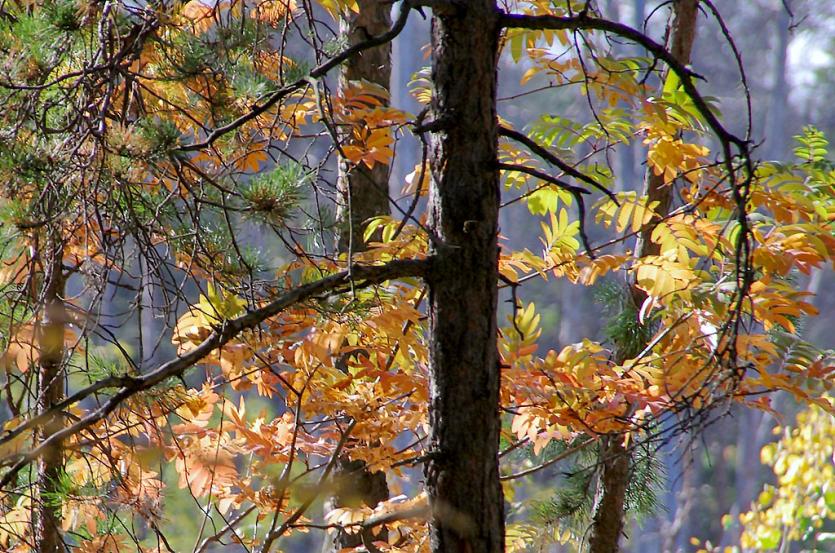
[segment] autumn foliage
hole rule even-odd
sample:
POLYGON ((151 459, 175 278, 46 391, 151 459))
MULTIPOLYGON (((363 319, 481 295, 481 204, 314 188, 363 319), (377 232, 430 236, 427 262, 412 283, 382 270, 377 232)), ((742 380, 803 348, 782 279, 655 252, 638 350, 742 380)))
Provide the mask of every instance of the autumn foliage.
MULTIPOLYGON (((323 21, 358 7, 350 1, 237 0, 230 2, 144 3, 51 1, 7 3, 0 26, 0 161, 3 228, 0 314, 4 400, 11 415, 0 437, 0 549, 31 551, 36 503, 59 512, 63 540, 77 551, 167 551, 172 526, 166 508, 188 496, 204 520, 186 546, 203 552, 220 543, 238 542, 253 550, 269 550, 278 539, 340 527, 369 535, 378 551, 428 551, 426 499, 413 477, 427 456, 430 382, 426 306, 434 236, 422 209, 431 177, 426 156, 391 190, 412 209, 369 221, 367 251, 334 253, 333 158, 357 167, 391 166, 404 136, 426 137, 426 115, 391 106, 386 88, 357 81, 336 95, 327 76, 341 61, 363 50, 346 48, 323 21), (320 513, 335 466, 346 455, 386 474, 395 497, 374 507, 360 504, 320 513), (61 343, 63 398, 45 408, 37 402, 41 354, 61 343), (31 468, 49 447, 61 447, 63 466, 47 493, 34 493, 31 468), (62 273, 60 334, 46 332, 46 286, 51 263, 62 273), (60 419, 60 436, 52 441, 41 429, 50 416, 60 419), (119 293, 128 314, 105 307, 119 293), (149 318, 157 321, 157 336, 147 336, 149 318)), ((604 435, 618 435, 629 448, 698 427, 732 401, 768 411, 769 393, 780 390, 815 408, 806 417, 835 412, 830 395, 835 369, 832 357, 801 341, 797 321, 817 314, 802 277, 834 263, 835 177, 824 136, 810 127, 799 137, 792 163, 758 162, 753 144, 724 130, 709 99, 693 95, 695 78, 672 72, 660 81, 653 52, 628 58, 607 49, 605 25, 575 26, 516 29, 509 20, 501 39, 502 58, 526 66, 521 86, 544 82, 581 87, 596 115, 584 123, 546 114, 517 128, 503 120, 497 162, 506 206, 524 205, 540 244, 534 249, 511 249, 512 230, 502 230, 498 285, 514 302, 496 337, 501 370, 502 445, 507 451, 593 450, 604 435), (580 286, 633 282, 640 295, 623 286, 619 297, 635 324, 557 348, 540 341, 542 318, 524 283, 561 280, 580 286), (642 194, 617 186, 606 157, 609 149, 625 142, 646 147, 647 169, 675 190, 675 208, 664 214, 642 194), (658 255, 635 256, 633 239, 649 226, 658 255)), ((579 17, 559 2, 507 2, 506 11, 528 17, 579 17)), ((510 454, 500 461, 508 492, 532 465, 510 454)), ((788 436, 763 454, 771 464, 792 463, 788 436)), ((773 497, 745 516, 763 525, 786 497, 773 497)), ((427 104, 433 92, 427 76, 416 75, 409 86, 417 102, 427 104)), ((535 538, 509 527, 508 550, 520 550, 535 538)), ((583 536, 558 527, 550 538, 579 543, 583 536)), ((772 539, 756 526, 746 541, 772 539)))

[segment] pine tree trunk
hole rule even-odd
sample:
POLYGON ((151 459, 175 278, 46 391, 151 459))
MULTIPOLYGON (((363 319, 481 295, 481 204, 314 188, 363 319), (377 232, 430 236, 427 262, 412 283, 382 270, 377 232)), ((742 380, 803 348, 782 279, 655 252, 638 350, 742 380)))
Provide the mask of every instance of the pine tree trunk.
POLYGON ((600 455, 601 471, 595 504, 591 530, 589 538, 589 553, 613 553, 619 551, 619 542, 624 526, 624 518, 625 498, 630 469, 630 457, 623 445, 623 436, 615 434, 602 438, 600 455))
MULTIPOLYGON (((389 165, 377 164, 371 169, 364 166, 353 167, 345 159, 339 159, 338 190, 340 200, 337 213, 339 231, 337 246, 340 253, 354 253, 366 249, 363 237, 364 222, 373 217, 390 214, 388 195, 389 165)), ((371 472, 363 461, 353 460, 347 455, 343 455, 336 464, 333 475, 334 494, 326 501, 325 512, 341 507, 356 507, 364 504, 372 508, 389 497, 386 475, 383 471, 371 472)), ((387 43, 350 58, 343 66, 339 81, 339 95, 343 95, 351 81, 368 81, 390 90, 391 66, 391 43, 387 43)), ((389 29, 391 4, 382 0, 358 0, 358 13, 352 12, 340 21, 340 29, 351 45, 364 40, 370 35, 381 35, 389 29)), ((338 530, 328 534, 323 545, 322 553, 336 553, 343 549, 361 546, 364 538, 358 533, 353 534, 338 530)), ((344 359, 336 365, 343 367, 348 360, 344 359)), ((384 540, 385 529, 376 537, 384 540)))
POLYGON ((431 509, 430 538, 432 553, 498 553, 504 550, 503 496, 499 480, 498 457, 500 422, 498 407, 500 379, 496 340, 499 175, 496 167, 498 135, 496 109, 498 32, 496 7, 492 0, 444 3, 434 8, 432 23, 432 74, 435 89, 431 105, 433 137, 430 158, 432 177, 429 202, 429 222, 437 240, 432 247, 435 260, 429 280, 430 290, 430 459, 426 467, 426 484, 431 509))
MULTIPOLYGON (((623 445, 623 436, 613 435, 603 439, 600 455, 601 471, 589 540, 589 553, 616 553, 619 549, 619 543, 624 525, 624 507, 630 469, 630 455, 623 445)), ((648 195, 648 203, 658 201, 656 211, 659 217, 643 228, 636 246, 636 256, 641 257, 659 254, 659 245, 654 243, 650 239, 653 230, 659 221, 669 213, 673 197, 673 184, 648 169, 646 174, 644 194, 648 195)), ((674 13, 673 17, 670 49, 673 56, 684 65, 689 64, 695 35, 699 0, 676 0, 673 6, 674 13)), ((640 307, 646 298, 645 293, 633 285, 631 291, 636 307, 640 307)), ((618 363, 624 361, 622 353, 617 352, 615 356, 618 363)))
MULTIPOLYGON (((370 218, 390 214, 388 187, 389 166, 377 162, 372 169, 362 164, 352 165, 345 159, 339 160, 337 220, 340 224, 338 239, 339 252, 356 252, 364 249, 363 233, 366 220, 370 218)), ((342 95, 351 81, 367 81, 381 86, 389 91, 391 72, 391 42, 362 52, 345 63, 339 78, 339 95, 342 95)), ((358 12, 352 12, 341 20, 340 29, 343 37, 347 37, 350 46, 366 40, 370 36, 380 35, 389 30, 391 23, 391 3, 383 0, 357 0, 358 12)), ((349 141, 351 136, 342 136, 342 140, 349 141)))
MULTIPOLYGON (((44 413, 64 397, 63 359, 64 355, 64 338, 66 319, 63 303, 64 283, 62 272, 62 252, 60 234, 55 231, 49 239, 44 257, 45 268, 42 316, 38 326, 37 343, 39 352, 38 369, 38 390, 37 407, 39 413, 44 413)), ((63 469, 63 451, 60 443, 42 453, 38 463, 36 486, 37 499, 33 513, 34 531, 34 550, 40 553, 53 553, 65 551, 61 536, 60 505, 56 505, 56 485, 63 469)), ((59 414, 48 419, 39 429, 38 439, 42 440, 62 429, 62 421, 59 414)))

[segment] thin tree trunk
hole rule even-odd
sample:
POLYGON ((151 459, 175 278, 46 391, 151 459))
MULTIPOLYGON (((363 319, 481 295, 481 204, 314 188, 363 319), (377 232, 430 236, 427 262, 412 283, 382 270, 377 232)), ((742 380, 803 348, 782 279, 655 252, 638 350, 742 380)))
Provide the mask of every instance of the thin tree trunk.
POLYGON ((679 461, 682 465, 682 472, 678 478, 681 482, 681 488, 675 496, 676 506, 674 517, 671 521, 662 520, 660 526, 662 538, 661 552, 682 551, 678 543, 682 537, 686 540, 688 536, 693 535, 689 531, 690 520, 697 496, 697 468, 694 456, 693 449, 688 446, 688 450, 679 461))
MULTIPOLYGON (((66 318, 63 304, 64 280, 62 273, 62 257, 61 238, 58 232, 53 232, 48 240, 44 259, 45 267, 42 317, 38 325, 38 339, 39 361, 37 409, 40 414, 48 411, 64 397, 64 377, 63 373, 64 341, 66 318)), ((60 505, 56 505, 56 485, 63 469, 63 451, 60 443, 42 453, 38 463, 36 487, 37 495, 34 513, 34 550, 40 553, 54 553, 64 551, 61 535, 60 505)), ((42 440, 62 429, 62 421, 59 414, 49 418, 39 429, 38 439, 42 440)))
MULTIPOLYGON (((624 507, 630 469, 630 455, 623 445, 623 436, 613 435, 603 440, 600 454, 601 470, 589 539, 589 553, 616 553, 619 549, 619 543, 624 525, 624 507)), ((673 197, 673 183, 665 182, 663 177, 648 169, 646 173, 644 193, 648 196, 648 202, 658 201, 656 209, 659 216, 643 228, 636 246, 636 256, 658 255, 661 248, 650 239, 653 230, 660 220, 669 213, 673 197)), ((699 0, 677 0, 673 6, 674 13, 673 17, 670 49, 673 56, 683 64, 689 64, 695 35, 699 0)), ((630 290, 636 307, 640 307, 646 298, 645 293, 633 285, 630 290)), ((624 352, 618 352, 615 357, 617 362, 623 362, 624 352)))
MULTIPOLYGON (((636 247, 636 255, 640 257, 651 255, 658 255, 661 246, 652 242, 650 237, 658 222, 668 214, 672 203, 674 188, 673 183, 665 181, 663 175, 656 175, 649 167, 646 172, 644 194, 648 195, 648 203, 658 201, 656 209, 658 216, 642 229, 636 247)), ((677 0, 674 4, 674 13, 672 25, 670 51, 677 61, 685 65, 690 63, 693 44, 696 36, 696 26, 698 11, 698 0, 677 0)), ((639 308, 646 296, 642 296, 637 304, 639 308)), ((639 296, 644 292, 634 289, 639 296)))
POLYGON ((433 122, 426 124, 434 131, 430 159, 432 178, 429 202, 429 221, 435 237, 431 252, 436 256, 429 279, 430 291, 430 459, 426 466, 426 484, 431 509, 430 540, 432 553, 498 553, 504 551, 503 497, 499 479, 498 455, 500 420, 498 408, 500 379, 496 341, 499 175, 496 167, 498 131, 496 109, 498 35, 496 6, 493 0, 472 0, 439 5, 433 9, 432 36, 434 94, 431 105, 433 122))
POLYGON ((616 434, 604 437, 601 442, 600 461, 600 473, 589 540, 589 553, 613 553, 619 551, 619 542, 624 526, 624 518, 625 498, 630 469, 630 457, 623 444, 623 436, 616 434))
MULTIPOLYGON (((337 219, 340 223, 338 239, 338 247, 341 252, 356 252, 364 249, 363 235, 365 223, 369 218, 390 214, 388 187, 389 166, 377 162, 372 169, 362 164, 354 165, 341 158, 339 162, 337 219)), ((341 96, 352 81, 367 81, 381 86, 389 91, 391 74, 391 42, 366 50, 346 62, 339 78, 339 93, 341 96)), ((383 0, 358 0, 358 12, 352 12, 340 21, 341 36, 347 37, 349 44, 353 45, 366 40, 368 36, 378 36, 389 30, 391 23, 391 3, 383 0)), ((342 137, 347 141, 351 137, 342 137)))
POLYGON ((781 6, 780 12, 775 21, 777 45, 774 49, 774 72, 772 89, 769 98, 766 133, 765 154, 769 160, 784 160, 789 150, 787 138, 790 134, 786 128, 786 116, 789 110, 788 99, 787 67, 788 63, 787 57, 790 40, 789 28, 791 24, 791 16, 788 11, 781 6))
MULTIPOLYGON (((353 253, 366 249, 363 237, 364 222, 372 217, 390 214, 388 195, 388 182, 389 166, 377 163, 372 170, 364 166, 353 167, 342 158, 339 163, 338 186, 340 201, 337 217, 339 226, 338 251, 342 253, 353 253)), ((326 501, 325 512, 340 507, 354 507, 364 504, 372 508, 389 497, 386 475, 383 471, 371 472, 364 461, 350 459, 349 455, 342 455, 336 465, 333 476, 334 494, 326 501)), ((339 81, 339 94, 343 95, 351 81, 369 81, 390 90, 391 68, 391 42, 378 47, 367 50, 347 61, 343 66, 339 81)), ((358 0, 358 13, 352 12, 340 21, 340 30, 352 45, 365 39, 370 35, 381 35, 389 29, 391 4, 381 0, 358 0)), ((323 545, 322 553, 330 553, 363 545, 362 534, 337 530, 328 534, 323 545)), ((347 357, 336 364, 345 370, 347 357)), ((386 538, 384 532, 376 538, 386 538)))

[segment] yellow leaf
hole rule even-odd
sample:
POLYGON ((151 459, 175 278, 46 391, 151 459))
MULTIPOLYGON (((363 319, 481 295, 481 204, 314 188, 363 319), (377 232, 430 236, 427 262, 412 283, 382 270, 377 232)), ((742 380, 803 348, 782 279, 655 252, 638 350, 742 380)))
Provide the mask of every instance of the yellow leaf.
POLYGON ((29 524, 29 517, 31 510, 31 501, 28 495, 22 494, 13 508, 0 517, 0 545, 7 547, 12 540, 17 541, 26 534, 27 528, 29 524))
POLYGON ((697 278, 691 268, 678 262, 668 253, 661 256, 650 256, 637 260, 632 269, 636 275, 636 284, 650 296, 656 298, 663 298, 669 295, 685 291, 697 278))

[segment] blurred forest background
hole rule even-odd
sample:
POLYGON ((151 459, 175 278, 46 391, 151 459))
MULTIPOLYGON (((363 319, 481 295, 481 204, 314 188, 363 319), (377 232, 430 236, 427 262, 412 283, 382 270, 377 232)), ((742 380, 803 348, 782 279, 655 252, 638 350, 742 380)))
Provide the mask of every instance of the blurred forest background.
MULTIPOLYGON (((748 511, 765 483, 773 483, 774 474, 759 461, 762 446, 779 438, 771 432, 778 424, 791 425, 798 408, 791 399, 778 394, 771 399, 777 411, 787 414, 780 422, 765 413, 735 408, 699 435, 676 441, 663 447, 655 469, 659 490, 648 513, 632 520, 621 549, 634 553, 695 551, 691 536, 718 546, 739 545, 738 514, 748 511)), ((750 86, 756 159, 783 161, 793 159, 794 137, 807 125, 815 126, 831 140, 835 137, 835 2, 826 0, 717 0, 713 4, 722 15, 742 60, 750 86)), ((559 280, 535 280, 523 291, 523 301, 535 301, 543 319, 542 346, 556 349, 587 337, 600 338, 606 318, 596 290, 559 280)), ((716 98, 724 122, 735 132, 744 133, 747 123, 746 99, 731 49, 717 22, 701 14, 694 48, 692 68, 705 78, 699 90, 716 98)), ((520 97, 518 84, 527 67, 506 60, 500 71, 500 115, 519 128, 543 112, 585 125, 593 116, 579 87, 552 88, 520 97)), ((418 107, 404 86, 409 76, 426 64, 421 47, 428 34, 428 22, 414 19, 394 44, 393 103, 410 110, 418 107)), ((835 280, 831 269, 815 270, 805 288, 816 295, 813 302, 821 314, 800 323, 805 338, 823 349, 835 349, 835 280)), ((667 2, 641 0, 599 0, 598 7, 605 17, 648 30, 651 36, 662 37, 669 13, 667 2)), ((647 152, 637 144, 614 152, 609 158, 619 190, 641 192, 647 152)), ((542 247, 533 239, 527 244, 521 239, 536 236, 535 221, 521 205, 519 210, 503 210, 502 229, 507 231, 513 249, 542 247)), ((558 465, 536 475, 536 485, 544 489, 562 486, 565 468, 558 465)), ((401 148, 392 183, 415 166, 417 148, 401 148)), ((613 42, 611 47, 627 55, 642 56, 639 47, 613 42)), ((601 237, 590 228, 590 237, 593 243, 601 237)), ((527 84, 528 91, 538 87, 527 84)))
MULTIPOLYGON (((806 125, 814 125, 831 139, 835 134, 835 55, 835 1, 762 0, 738 1, 717 0, 714 5, 719 10, 740 53, 749 82, 753 117, 753 140, 759 145, 754 156, 762 160, 790 161, 795 144, 793 138, 806 125)), ((632 520, 622 550, 639 553, 697 550, 689 541, 694 536, 718 546, 739 545, 738 514, 747 511, 773 473, 759 462, 761 446, 778 438, 771 432, 777 424, 792 424, 797 409, 791 399, 777 395, 771 399, 787 419, 781 421, 757 411, 734 409, 692 440, 692 457, 685 439, 663 447, 659 461, 660 489, 654 509, 640 520, 632 520)), ((525 293, 535 301, 545 320, 543 343, 555 348, 589 337, 599 337, 605 320, 591 290, 562 281, 538 282, 525 293)), ((702 14, 693 54, 693 69, 707 80, 699 86, 704 93, 717 98, 724 122, 736 132, 744 132, 747 115, 745 97, 731 51, 720 27, 702 14)), ((520 98, 514 97, 514 87, 525 67, 505 66, 505 78, 500 81, 500 96, 506 97, 501 115, 514 122, 530 120, 530 113, 549 113, 587 123, 589 114, 585 98, 572 88, 563 92, 559 89, 520 98)), ((814 302, 821 315, 802 323, 804 337, 824 349, 835 348, 835 281, 831 269, 814 272, 805 286, 816 295, 814 302)), ((641 0, 609 0, 598 4, 605 16, 639 28, 645 26, 655 36, 662 36, 668 13, 663 3, 641 0)), ((641 190, 646 153, 633 145, 610 157, 620 190, 641 190)), ((532 219, 506 212, 502 228, 514 228, 513 236, 525 236, 514 227, 532 219)), ((558 467, 537 477, 540 486, 548 486, 562 470, 558 467)), ((404 47, 412 35, 407 35, 394 47, 401 57, 414 50, 404 47)), ((402 69, 422 61, 399 58, 394 63, 402 69)), ((633 46, 613 43, 611 48, 627 50, 633 46)))
MULTIPOLYGON (((835 139, 835 54, 835 0, 714 0, 741 55, 750 85, 756 158, 763 160, 790 160, 794 138, 805 125, 813 125, 835 139)), ((630 522, 622 550, 629 552, 694 551, 690 539, 694 536, 718 546, 739 544, 739 526, 722 517, 746 511, 772 473, 760 463, 761 446, 776 439, 772 431, 776 424, 793 424, 795 409, 788 397, 772 397, 787 418, 782 422, 760 412, 732 410, 698 436, 681 438, 662 447, 652 480, 657 480, 658 492, 647 513, 630 522)), ((555 279, 533 282, 523 291, 522 301, 535 301, 542 316, 542 347, 559 350, 563 345, 603 335, 604 307, 594 296, 598 291, 555 279)), ((700 18, 692 68, 707 80, 699 85, 704 93, 714 97, 730 130, 743 133, 747 123, 745 96, 732 52, 719 27, 711 17, 700 18)), ((519 82, 527 67, 506 60, 500 71, 500 115, 519 129, 542 112, 583 124, 593 117, 579 87, 554 87, 542 82, 539 92, 520 95, 519 82)), ((422 108, 409 93, 409 85, 429 62, 426 56, 430 22, 414 17, 393 44, 392 105, 416 113, 422 108)), ((830 269, 814 272, 805 287, 817 295, 814 301, 821 316, 801 323, 805 337, 822 348, 835 349, 835 280, 830 269)), ((598 0, 598 9, 609 18, 649 31, 651 36, 662 37, 669 13, 665 2, 642 0, 598 0)), ((167 532, 185 550, 191 550, 201 519, 196 501, 181 490, 167 499, 167 532)), ((168 358, 176 352, 170 343, 170 324, 146 309, 132 339, 149 362, 168 358)), ((609 159, 620 191, 641 190, 646 152, 635 146, 613 151, 609 159)), ((511 239, 512 249, 541 247, 534 239, 536 221, 521 207, 504 210, 501 227, 511 239)), ((394 195, 419 160, 420 148, 405 138, 398 146, 390 185, 394 195)), ((567 469, 558 464, 537 473, 525 492, 558 493, 567 469)), ((102 312, 117 317, 134 306, 135 297, 114 290, 105 296, 102 312)), ((296 553, 319 550, 322 533, 311 533, 305 539, 283 544, 281 550, 296 553)), ((612 41, 611 48, 626 55, 643 55, 636 47, 612 41)), ((145 305, 156 303, 152 286, 146 288, 145 305)), ((590 225, 590 237, 593 243, 602 237, 590 225)), ((176 476, 169 476, 174 493, 176 476)), ((254 403, 248 409, 259 410, 254 403)))

